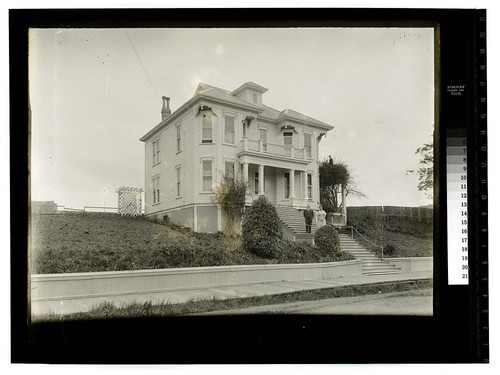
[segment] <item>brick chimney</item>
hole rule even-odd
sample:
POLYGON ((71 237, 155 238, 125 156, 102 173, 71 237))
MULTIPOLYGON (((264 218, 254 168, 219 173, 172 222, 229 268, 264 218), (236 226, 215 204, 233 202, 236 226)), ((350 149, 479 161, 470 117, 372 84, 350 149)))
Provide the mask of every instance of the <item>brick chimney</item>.
POLYGON ((162 117, 162 121, 169 117, 171 113, 169 102, 170 102, 170 98, 168 97, 163 96, 162 98, 163 102, 163 106, 161 111, 162 117))

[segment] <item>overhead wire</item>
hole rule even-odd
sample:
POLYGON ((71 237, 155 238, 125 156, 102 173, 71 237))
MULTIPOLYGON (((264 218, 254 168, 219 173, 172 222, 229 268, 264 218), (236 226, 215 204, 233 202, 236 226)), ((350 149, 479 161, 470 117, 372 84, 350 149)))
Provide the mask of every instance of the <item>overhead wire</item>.
POLYGON ((124 29, 124 30, 132 48, 133 49, 138 60, 148 80, 154 92, 158 99, 160 99, 160 97, 156 91, 148 74, 138 54, 136 49, 133 44, 131 39, 126 29, 124 29))

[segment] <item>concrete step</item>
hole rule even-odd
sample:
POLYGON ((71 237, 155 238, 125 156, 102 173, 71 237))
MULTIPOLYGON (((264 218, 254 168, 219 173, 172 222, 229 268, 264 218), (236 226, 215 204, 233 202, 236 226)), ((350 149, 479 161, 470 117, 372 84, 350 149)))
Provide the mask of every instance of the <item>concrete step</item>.
POLYGON ((394 266, 382 263, 380 264, 367 264, 363 263, 362 265, 362 269, 392 269, 390 270, 398 269, 394 266))
POLYGON ((396 274, 400 272, 396 270, 394 271, 389 271, 371 272, 363 272, 361 273, 367 276, 374 276, 381 275, 396 274))

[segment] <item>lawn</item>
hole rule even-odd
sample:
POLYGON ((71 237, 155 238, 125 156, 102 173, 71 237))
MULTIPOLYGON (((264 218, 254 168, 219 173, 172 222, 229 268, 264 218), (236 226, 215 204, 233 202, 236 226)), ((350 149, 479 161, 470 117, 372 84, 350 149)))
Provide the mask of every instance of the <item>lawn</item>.
POLYGON ((102 213, 67 213, 54 215, 32 215, 32 274, 111 271, 189 267, 253 264, 286 263, 310 263, 339 261, 353 259, 350 254, 323 254, 316 246, 283 241, 282 251, 279 257, 275 259, 262 258, 242 250, 240 237, 226 237, 221 233, 209 234, 194 233, 188 228, 153 221, 143 217, 123 217, 116 214, 102 213))

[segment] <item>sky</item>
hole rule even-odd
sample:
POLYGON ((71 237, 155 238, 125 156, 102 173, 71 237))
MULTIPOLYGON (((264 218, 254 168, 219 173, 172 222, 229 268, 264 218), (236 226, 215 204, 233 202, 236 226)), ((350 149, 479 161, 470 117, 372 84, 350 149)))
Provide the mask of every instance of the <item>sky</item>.
POLYGON ((199 82, 231 90, 250 80, 269 89, 263 96, 263 103, 280 111, 289 108, 335 126, 320 143, 320 158, 332 157, 347 164, 359 190, 366 194, 366 198, 348 197, 347 205, 387 205, 418 206, 432 203, 423 193, 417 190, 418 176, 405 174, 407 170, 418 168, 417 147, 432 141, 434 122, 434 45, 432 28, 293 28, 284 29, 33 29, 30 33, 30 95, 32 114, 32 183, 31 190, 32 200, 50 200, 66 207, 79 208, 94 206, 117 207, 117 188, 121 186, 144 187, 144 144, 138 139, 161 121, 161 96, 170 96, 172 112, 192 97, 199 82))

